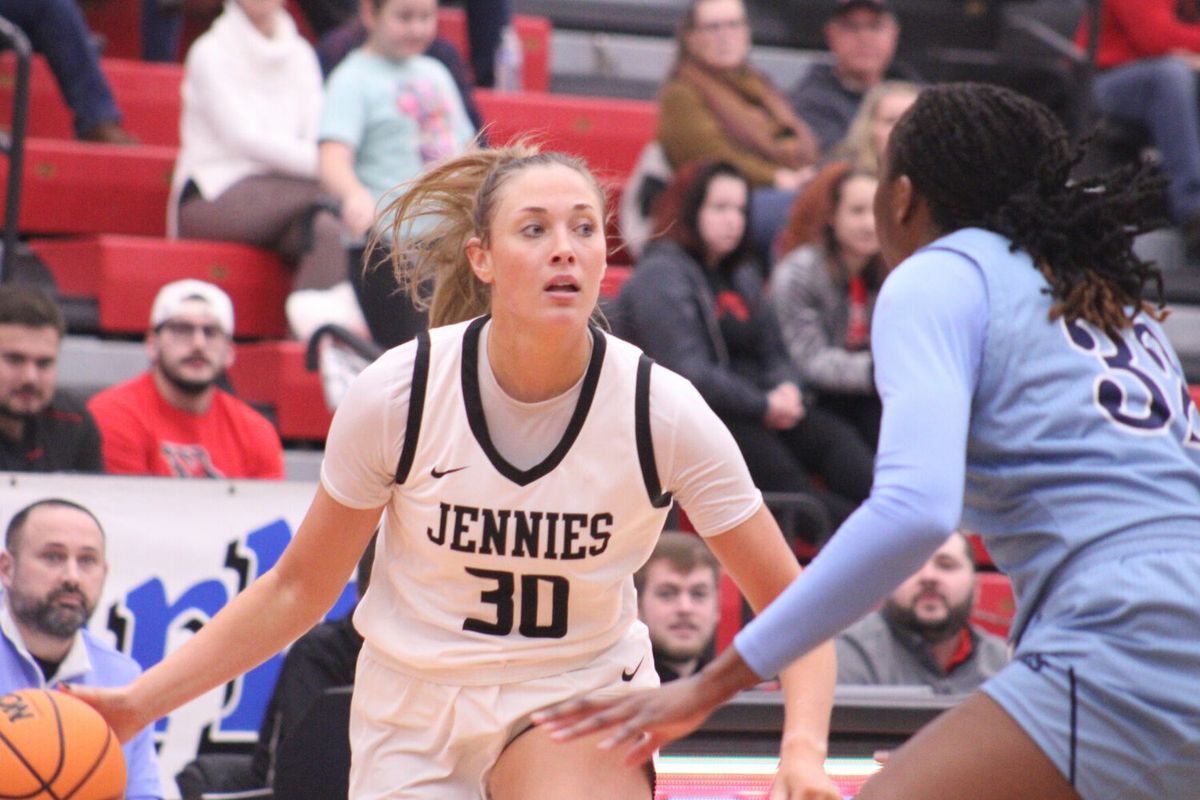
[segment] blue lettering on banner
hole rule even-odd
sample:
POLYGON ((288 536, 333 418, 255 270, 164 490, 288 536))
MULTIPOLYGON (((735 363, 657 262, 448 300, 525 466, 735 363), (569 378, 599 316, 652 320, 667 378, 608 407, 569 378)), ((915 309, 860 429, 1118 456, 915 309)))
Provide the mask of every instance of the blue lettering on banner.
MULTIPOLYGON (((110 612, 109 627, 117 638, 117 647, 132 657, 146 670, 164 657, 171 634, 180 630, 197 631, 230 601, 228 585, 216 576, 199 582, 184 590, 174 602, 168 599, 163 582, 156 577, 130 590, 110 612)), ((255 740, 284 657, 279 654, 226 685, 224 704, 219 718, 206 728, 205 743, 243 743, 255 740)), ((287 522, 280 519, 231 542, 223 566, 237 573, 239 592, 275 565, 290 541, 293 532, 287 522)), ((327 615, 327 619, 337 619, 351 611, 357 598, 355 585, 351 581, 327 615)), ((162 735, 168 728, 168 718, 156 723, 156 732, 162 735)))

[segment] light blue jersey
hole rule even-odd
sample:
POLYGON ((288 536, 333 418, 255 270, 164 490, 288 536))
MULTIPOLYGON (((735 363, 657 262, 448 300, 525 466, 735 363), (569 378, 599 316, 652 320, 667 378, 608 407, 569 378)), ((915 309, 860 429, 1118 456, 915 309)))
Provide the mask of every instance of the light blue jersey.
POLYGON ((981 533, 996 564, 1011 577, 1018 602, 1017 631, 1034 607, 1044 584, 1069 559, 1103 541, 1107 554, 1116 555, 1109 547, 1143 547, 1147 537, 1187 536, 1200 547, 1200 415, 1190 398, 1179 362, 1159 324, 1142 314, 1117 342, 1086 321, 1049 320, 1052 302, 1047 281, 1024 251, 1010 252, 1008 239, 980 229, 965 229, 942 238, 923 252, 972 262, 985 278, 987 298, 987 330, 973 398, 968 436, 964 524, 981 533))
POLYGON ((941 238, 913 254, 891 273, 881 289, 872 325, 877 384, 885 405, 872 492, 867 501, 846 521, 804 574, 735 638, 738 653, 764 678, 863 616, 926 560, 962 520, 982 532, 993 556, 1015 582, 1021 626, 1048 583, 1067 564, 1088 561, 1091 554, 1175 542, 1200 551, 1200 419, 1187 396, 1178 361, 1157 324, 1142 315, 1117 345, 1087 324, 1050 321, 1047 282, 1024 252, 1010 253, 1007 239, 981 229, 965 229, 941 238))

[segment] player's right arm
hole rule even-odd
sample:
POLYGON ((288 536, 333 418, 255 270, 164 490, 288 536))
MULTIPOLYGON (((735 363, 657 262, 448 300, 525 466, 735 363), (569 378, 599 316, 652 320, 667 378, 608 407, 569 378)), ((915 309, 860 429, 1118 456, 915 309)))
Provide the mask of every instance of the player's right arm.
POLYGON ((122 741, 128 741, 147 725, 185 703, 251 669, 277 653, 318 622, 339 597, 373 533, 383 508, 352 509, 336 501, 320 486, 302 524, 277 564, 227 605, 189 641, 129 685, 115 689, 76 686, 71 690, 102 713, 122 741))
POLYGON ((352 383, 337 410, 328 435, 321 480, 312 503, 293 538, 277 564, 232 601, 185 644, 128 686, 114 691, 77 687, 77 694, 100 709, 123 740, 180 705, 240 675, 283 649, 319 620, 339 597, 374 531, 394 485, 393 471, 404 434, 416 344, 394 349, 367 368, 352 383))

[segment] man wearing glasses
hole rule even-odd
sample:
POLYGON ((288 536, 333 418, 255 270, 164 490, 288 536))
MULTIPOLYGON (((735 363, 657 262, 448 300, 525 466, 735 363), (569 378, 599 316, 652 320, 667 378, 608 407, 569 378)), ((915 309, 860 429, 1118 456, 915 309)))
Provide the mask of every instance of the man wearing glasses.
POLYGON ((831 63, 814 63, 791 92, 790 99, 796 114, 806 121, 819 138, 822 152, 826 152, 844 137, 866 92, 885 79, 919 81, 919 76, 910 68, 894 61, 900 27, 888 0, 836 0, 829 20, 823 29, 832 58, 831 63))
POLYGON ((88 405, 99 426, 105 470, 110 473, 202 478, 283 478, 284 472, 282 445, 273 425, 258 413, 217 385, 226 368, 233 363, 233 308, 229 296, 215 285, 190 279, 169 283, 159 291, 152 308, 146 347, 152 366, 141 376, 98 393, 88 405))

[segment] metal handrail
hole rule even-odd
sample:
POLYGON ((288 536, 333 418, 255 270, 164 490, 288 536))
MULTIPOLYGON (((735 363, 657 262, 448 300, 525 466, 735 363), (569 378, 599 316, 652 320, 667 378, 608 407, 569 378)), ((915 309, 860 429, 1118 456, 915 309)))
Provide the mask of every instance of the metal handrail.
POLYGON ((17 66, 12 115, 12 128, 9 134, 0 138, 0 150, 8 156, 9 164, 8 178, 5 193, 5 210, 3 244, 3 251, 0 255, 0 283, 10 276, 10 267, 17 250, 19 209, 23 172, 29 103, 32 48, 24 32, 9 20, 0 16, 0 48, 15 50, 17 60, 17 66))

